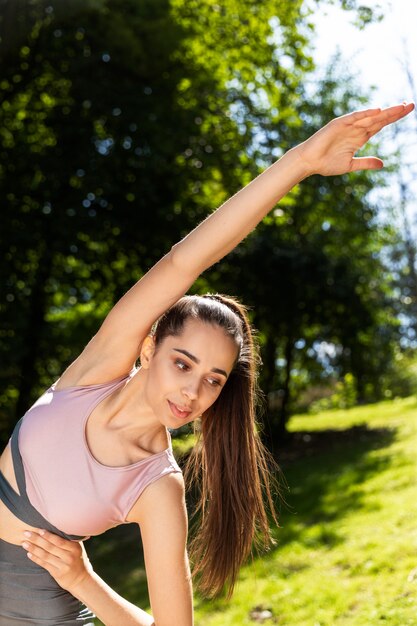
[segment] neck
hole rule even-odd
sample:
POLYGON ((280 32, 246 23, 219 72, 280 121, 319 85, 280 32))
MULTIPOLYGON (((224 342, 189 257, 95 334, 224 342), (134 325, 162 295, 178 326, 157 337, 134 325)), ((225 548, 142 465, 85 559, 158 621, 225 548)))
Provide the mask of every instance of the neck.
POLYGON ((112 395, 108 409, 107 422, 110 428, 118 431, 126 440, 137 445, 141 448, 150 452, 155 453, 167 448, 170 440, 166 427, 162 426, 146 399, 144 392, 147 370, 140 368, 125 385, 112 395))

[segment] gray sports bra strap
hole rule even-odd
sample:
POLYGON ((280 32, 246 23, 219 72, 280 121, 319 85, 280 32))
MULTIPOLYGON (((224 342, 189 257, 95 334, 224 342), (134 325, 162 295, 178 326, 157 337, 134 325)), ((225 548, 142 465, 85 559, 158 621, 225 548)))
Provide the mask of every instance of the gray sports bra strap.
POLYGON ((49 522, 33 507, 28 498, 26 490, 26 482, 23 464, 18 445, 18 436, 23 417, 16 425, 11 437, 11 448, 14 470, 18 487, 20 493, 16 492, 4 476, 0 471, 0 498, 14 515, 29 525, 47 530, 67 539, 76 540, 82 540, 84 537, 66 534, 55 527, 49 522))
POLYGON ((18 439, 19 433, 23 418, 21 418, 17 423, 13 431, 12 436, 10 441, 11 445, 11 450, 16 481, 18 486, 19 492, 22 496, 26 495, 26 483, 24 469, 18 445, 18 439))
POLYGON ((0 499, 15 516, 19 517, 19 508, 17 505, 17 498, 21 498, 12 487, 1 471, 0 472, 0 499))

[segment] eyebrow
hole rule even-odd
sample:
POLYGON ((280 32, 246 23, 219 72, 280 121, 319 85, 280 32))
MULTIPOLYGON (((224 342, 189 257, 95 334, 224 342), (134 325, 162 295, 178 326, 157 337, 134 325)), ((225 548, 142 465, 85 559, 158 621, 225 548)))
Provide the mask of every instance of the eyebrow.
MULTIPOLYGON (((197 364, 199 364, 200 360, 194 355, 187 351, 179 348, 174 348, 173 350, 180 353, 185 355, 186 356, 191 360, 197 364)), ((227 379, 228 378, 228 374, 223 370, 219 368, 212 368, 211 371, 222 375, 227 379)))

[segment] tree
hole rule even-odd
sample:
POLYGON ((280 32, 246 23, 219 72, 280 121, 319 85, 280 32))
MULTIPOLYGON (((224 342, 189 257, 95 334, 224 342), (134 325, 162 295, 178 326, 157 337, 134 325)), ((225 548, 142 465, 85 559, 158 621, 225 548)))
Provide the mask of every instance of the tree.
MULTIPOLYGON (((255 324, 260 329, 264 366, 262 386, 265 393, 278 392, 280 400, 278 409, 270 410, 270 446, 283 436, 300 387, 349 373, 353 374, 360 402, 380 398, 380 380, 392 361, 398 324, 393 304, 393 288, 381 254, 394 235, 394 231, 379 223, 377 210, 368 197, 376 181, 381 184, 381 175, 361 171, 353 175, 331 178, 311 177, 297 187, 248 239, 245 246, 239 247, 213 273, 210 279, 219 288, 229 290, 237 287, 238 294, 253 307, 255 324), (322 352, 323 345, 331 346, 333 355, 324 362, 322 352)), ((335 60, 327 73, 315 88, 305 84, 304 103, 300 112, 302 126, 287 126, 279 145, 287 147, 297 144, 331 118, 361 106, 365 101, 353 79, 335 60)), ((276 129, 264 127, 265 144, 271 151, 276 129)))
POLYGON ((0 402, 0 430, 5 437, 13 421, 51 380, 79 353, 114 301, 160 256, 199 219, 255 175, 271 156, 275 157, 297 139, 304 98, 302 83, 313 64, 306 50, 311 31, 303 1, 284 3, 227 0, 220 5, 207 0, 141 0, 36 1, 29 3, 5 0, 0 3, 3 101, 0 110, 0 190, 3 212, 0 251, 6 263, 0 271, 4 293, 0 296, 1 338, 0 352, 5 364, 0 402))
POLYGON ((3 375, 4 383, 0 404, 2 433, 9 432, 15 406, 18 415, 82 348, 114 301, 175 241, 250 176, 248 155, 257 121, 253 96, 254 86, 266 85, 271 71, 275 90, 291 80, 294 87, 308 63, 301 48, 306 37, 297 31, 301 1, 277 10, 274 2, 224 2, 220 8, 212 3, 104 0, 99 2, 33 2, 20 12, 13 3, 2 2, 3 32, 2 61, 1 152, 0 189, 3 207, 1 252, 6 264, 1 269, 4 289, 1 299, 3 375), (274 57, 271 18, 291 61, 285 70, 274 57), (240 120, 244 109, 248 112, 246 130, 240 120), (5 36, 15 22, 14 36, 5 36), (299 77, 291 77, 295 67, 299 77), (272 58, 269 69, 264 66, 272 58))

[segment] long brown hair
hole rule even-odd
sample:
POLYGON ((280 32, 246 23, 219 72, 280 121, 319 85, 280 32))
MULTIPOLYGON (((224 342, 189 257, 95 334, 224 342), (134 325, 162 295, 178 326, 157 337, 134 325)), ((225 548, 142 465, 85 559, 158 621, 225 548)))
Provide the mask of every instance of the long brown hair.
POLYGON ((187 484, 198 484, 200 497, 194 513, 198 522, 190 547, 190 555, 199 588, 205 595, 214 596, 221 592, 226 585, 231 596, 240 567, 251 553, 253 547, 267 549, 272 543, 268 519, 268 509, 277 524, 270 482, 277 484, 272 475, 276 466, 260 440, 256 411, 258 404, 257 372, 260 362, 259 353, 245 307, 235 299, 218 294, 208 294, 204 296, 184 296, 159 319, 154 332, 156 346, 167 336, 180 334, 187 319, 192 318, 220 326, 238 345, 239 353, 234 367, 221 393, 213 405, 202 414, 197 442, 187 462, 185 474, 187 484))

